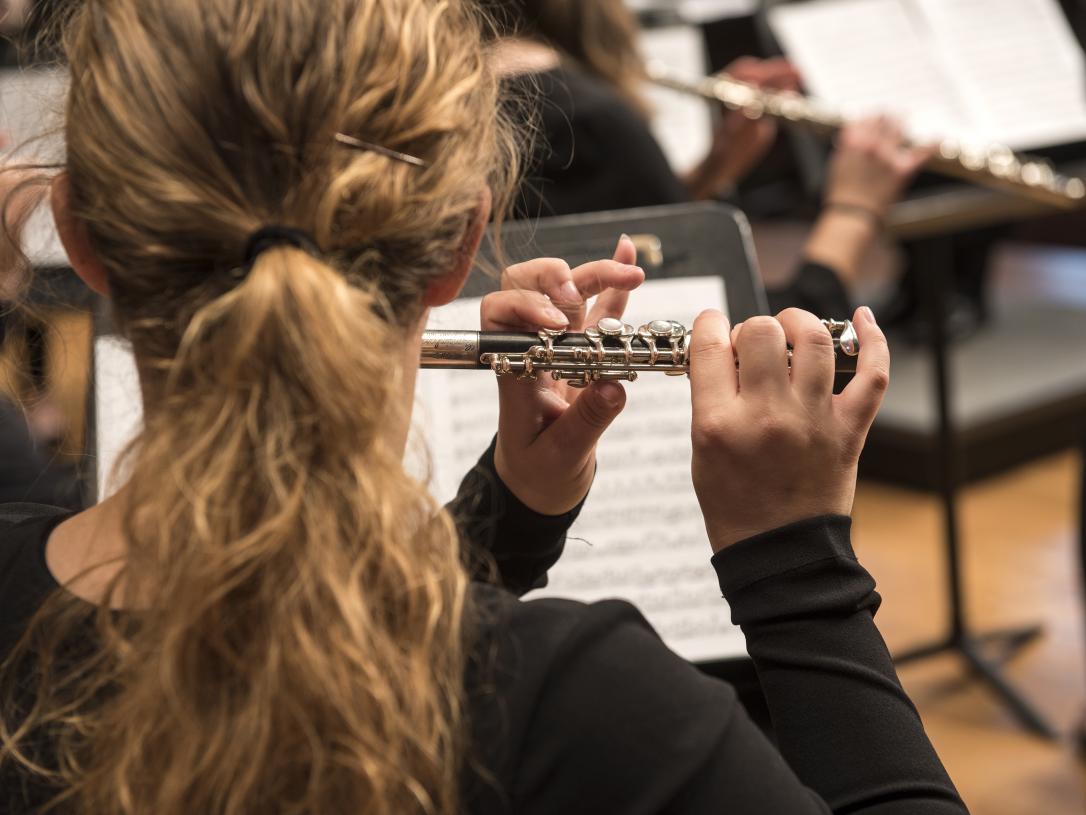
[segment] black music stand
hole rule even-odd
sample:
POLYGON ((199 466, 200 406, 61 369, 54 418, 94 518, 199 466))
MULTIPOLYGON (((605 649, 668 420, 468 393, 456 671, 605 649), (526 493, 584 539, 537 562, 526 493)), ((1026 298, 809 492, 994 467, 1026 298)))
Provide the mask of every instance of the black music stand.
MULTIPOLYGON (((996 416, 989 420, 963 419, 954 411, 952 357, 946 322, 949 283, 954 276, 954 236, 978 229, 1014 226, 1052 213, 1049 208, 990 190, 950 186, 943 189, 928 189, 897 206, 888 222, 893 236, 912 242, 914 273, 918 275, 922 312, 929 328, 927 352, 935 404, 935 425, 928 432, 934 443, 924 445, 916 434, 876 425, 869 440, 868 473, 887 475, 889 467, 912 469, 911 485, 935 490, 942 504, 949 610, 946 633, 935 642, 906 651, 895 658, 899 665, 947 652, 956 652, 1030 731, 1049 739, 1057 738, 1056 731, 1003 675, 998 665, 984 656, 983 649, 996 644, 1008 657, 1043 633, 1038 625, 984 633, 975 631, 966 619, 957 504, 958 492, 966 483, 1056 450, 1069 448, 1082 440, 1081 417, 1086 408, 1086 391, 1081 372, 1068 365, 1066 375, 1072 386, 1024 404, 1016 415, 996 416), (999 443, 1010 438, 1019 439, 1015 444, 999 443)), ((1082 486, 1083 570, 1086 575, 1086 474, 1082 486)), ((1074 163, 1060 168, 1073 175, 1086 174, 1086 164, 1074 163)))
POLYGON ((768 312, 768 304, 758 268, 750 226, 745 216, 734 207, 715 203, 695 203, 576 215, 506 223, 501 228, 500 247, 489 238, 481 251, 479 267, 466 284, 463 297, 483 296, 499 286, 493 268, 539 257, 560 257, 572 266, 612 256, 621 233, 630 235, 639 249, 639 261, 650 279, 707 276, 723 278, 731 319, 734 323, 768 312))

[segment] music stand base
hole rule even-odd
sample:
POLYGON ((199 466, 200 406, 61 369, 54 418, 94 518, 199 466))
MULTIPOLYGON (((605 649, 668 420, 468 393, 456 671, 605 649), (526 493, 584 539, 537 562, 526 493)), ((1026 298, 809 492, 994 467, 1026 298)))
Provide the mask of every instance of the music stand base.
POLYGON ((1041 635, 1042 629, 1039 625, 1020 628, 994 631, 981 634, 954 634, 944 640, 910 649, 894 657, 895 665, 900 666, 949 652, 955 652, 961 656, 975 675, 985 682, 988 686, 1013 713, 1022 725, 1032 733, 1048 740, 1058 740, 1059 734, 1002 674, 997 666, 982 654, 982 646, 994 643, 1001 643, 1006 654, 1010 656, 1041 635))

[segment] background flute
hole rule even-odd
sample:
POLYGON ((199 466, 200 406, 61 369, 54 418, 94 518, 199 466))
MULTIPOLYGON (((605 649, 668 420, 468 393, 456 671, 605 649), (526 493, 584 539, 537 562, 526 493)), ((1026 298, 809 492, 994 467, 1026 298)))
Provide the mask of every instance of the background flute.
MULTIPOLYGON (((577 388, 602 380, 635 381, 641 373, 661 373, 671 376, 683 376, 689 372, 690 333, 680 322, 655 320, 636 329, 618 319, 606 318, 581 333, 543 330, 536 334, 524 333, 436 330, 423 333, 420 367, 428 368, 493 370, 499 377, 535 378, 544 372, 577 388)), ((833 339, 838 373, 854 373, 860 347, 858 337, 850 321, 822 320, 833 339)))
MULTIPOLYGON (((950 139, 938 144, 938 153, 924 166, 934 172, 1022 196, 1047 205, 1068 209, 1080 206, 1086 201, 1086 182, 1080 178, 1061 175, 1045 160, 1019 155, 1004 146, 990 146, 984 149, 969 148, 950 139)), ((839 114, 825 110, 807 96, 789 91, 767 90, 725 75, 691 78, 658 61, 652 61, 646 67, 648 78, 655 84, 722 104, 728 109, 741 111, 753 119, 767 116, 783 120, 823 134, 831 134, 840 130, 847 121, 839 114)))

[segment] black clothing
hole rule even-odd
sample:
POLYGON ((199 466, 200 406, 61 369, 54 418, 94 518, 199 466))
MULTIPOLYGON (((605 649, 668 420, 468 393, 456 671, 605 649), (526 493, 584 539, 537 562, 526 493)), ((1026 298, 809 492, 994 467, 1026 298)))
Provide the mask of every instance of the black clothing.
MULTIPOLYGON (((681 203, 691 200, 687 187, 675 174, 645 120, 607 84, 580 70, 563 66, 546 72, 517 76, 507 81, 515 117, 535 122, 538 133, 518 195, 517 218, 532 218, 681 203)), ((792 284, 768 292, 772 314, 793 305, 823 317, 846 318, 853 314, 848 292, 832 268, 805 261, 797 271, 792 284)))
POLYGON ((581 70, 560 67, 550 71, 516 76, 506 81, 518 106, 525 105, 525 110, 514 109, 514 117, 533 120, 538 130, 518 198, 517 216, 531 218, 681 203, 691 200, 687 188, 675 174, 644 119, 606 83, 581 70))
POLYGON ((79 507, 81 503, 77 482, 74 473, 61 464, 49 461, 35 445, 23 413, 15 404, 0 397, 0 503, 28 501, 59 505, 69 508, 79 507))
MULTIPOLYGON (((736 621, 742 625, 765 688, 780 740, 779 753, 750 722, 730 686, 706 677, 666 648, 635 608, 617 599, 589 605, 554 599, 519 601, 516 595, 539 583, 562 552, 566 530, 578 511, 559 517, 540 516, 521 504, 496 477, 492 447, 468 476, 451 508, 469 545, 488 554, 496 581, 472 583, 482 629, 466 682, 477 759, 486 770, 486 779, 473 772, 465 782, 466 812, 489 815, 493 813, 729 813, 735 815, 845 812, 868 815, 959 815, 966 811, 927 739, 915 710, 898 684, 888 653, 872 619, 879 602, 872 579, 855 560, 849 541, 849 518, 817 518, 737 544, 711 558, 736 621)), ((8 526, 0 509, 0 656, 6 654, 46 595, 57 588, 42 556, 49 533, 66 516, 55 511, 8 526)), ((21 784, 10 775, 2 778, 0 811, 21 815, 41 802, 42 789, 23 797, 21 784)))

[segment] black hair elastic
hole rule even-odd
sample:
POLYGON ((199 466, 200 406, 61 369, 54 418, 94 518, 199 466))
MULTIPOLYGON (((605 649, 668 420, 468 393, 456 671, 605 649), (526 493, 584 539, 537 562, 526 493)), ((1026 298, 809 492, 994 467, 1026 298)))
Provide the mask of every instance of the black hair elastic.
POLYGON ((251 267, 258 257, 264 252, 275 247, 285 245, 293 246, 315 255, 319 253, 315 240, 306 231, 281 225, 269 225, 253 233, 250 237, 245 248, 244 261, 246 267, 251 267))

